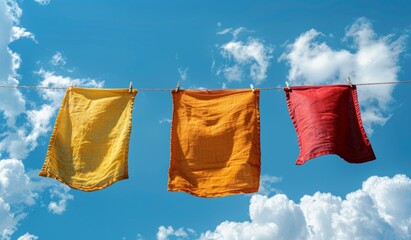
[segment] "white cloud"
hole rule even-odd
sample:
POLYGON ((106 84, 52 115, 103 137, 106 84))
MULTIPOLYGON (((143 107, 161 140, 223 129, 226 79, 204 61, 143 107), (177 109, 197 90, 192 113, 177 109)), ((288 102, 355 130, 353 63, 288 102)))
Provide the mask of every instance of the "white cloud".
POLYGON ((259 240, 268 239, 306 239, 307 233, 305 226, 306 224, 301 210, 298 205, 291 201, 283 194, 279 194, 270 198, 260 195, 252 195, 250 207, 250 215, 251 221, 241 222, 232 222, 226 221, 217 226, 215 231, 208 231, 202 234, 201 235, 200 239, 251 239, 259 240))
POLYGON ((236 29, 231 28, 227 28, 222 30, 216 33, 219 35, 224 35, 229 33, 232 34, 234 40, 236 40, 239 34, 243 32, 247 32, 248 31, 247 29, 243 27, 240 27, 236 29))
POLYGON ((48 205, 48 209, 51 213, 60 215, 66 211, 67 207, 68 200, 73 200, 74 196, 70 192, 70 188, 67 186, 53 179, 41 177, 38 174, 39 170, 33 170, 27 173, 30 178, 30 185, 31 191, 37 194, 37 195, 42 193, 48 190, 50 194, 50 201, 48 205))
POLYGON ((172 236, 176 237, 179 239, 187 239, 190 235, 194 236, 195 235, 195 231, 192 229, 188 228, 186 233, 185 229, 184 231, 184 228, 179 228, 175 230, 174 229, 172 226, 164 227, 165 226, 160 226, 157 233, 157 240, 165 240, 172 236))
MULTIPOLYGON (((217 75, 223 73, 225 78, 230 82, 234 81, 238 81, 240 82, 249 77, 257 84, 262 83, 266 78, 270 60, 272 57, 272 47, 266 44, 258 38, 250 37, 245 41, 239 40, 238 37, 240 33, 247 31, 245 28, 241 27, 233 30, 232 28, 224 29, 216 34, 222 35, 230 33, 233 37, 232 40, 225 44, 219 45, 219 52, 224 60, 229 62, 216 70, 217 75)), ((215 63, 214 61, 212 69, 214 69, 215 63)))
MULTIPOLYGON (((18 26, 22 11, 15 1, 10 1, 0 0, 0 30, 0 57, 0 84, 5 85, 19 85, 17 70, 20 68, 21 60, 20 55, 14 52, 8 47, 9 43, 22 37, 32 37, 34 40, 34 36, 28 32, 23 28, 18 26)), ((3 131, 0 136, 0 151, 8 151, 11 158, 18 158, 25 155, 24 150, 22 155, 18 154, 20 151, 20 147, 24 147, 24 143, 20 139, 25 135, 25 131, 16 126, 16 119, 26 111, 26 101, 21 93, 18 89, 1 89, 0 94, 2 98, 0 102, 0 112, 6 120, 8 131, 3 131)))
POLYGON ((272 193, 279 193, 279 190, 275 189, 273 185, 279 182, 281 182, 282 179, 278 177, 266 175, 262 175, 260 178, 260 182, 259 189, 258 193, 262 195, 268 196, 269 195, 272 193))
POLYGON ((38 176, 38 170, 34 170, 29 173, 26 172, 22 161, 15 159, 4 159, 0 161, 0 239, 9 239, 15 231, 20 221, 25 218, 27 214, 23 211, 28 207, 33 205, 39 197, 41 193, 47 190, 50 191, 52 200, 49 205, 49 209, 52 213, 59 214, 63 213, 67 206, 67 201, 73 199, 73 197, 69 192, 69 188, 51 179, 43 178, 38 176))
MULTIPOLYGON (((20 68, 21 60, 20 55, 12 51, 9 47, 9 43, 24 37, 33 39, 35 41, 34 35, 26 30, 25 28, 18 26, 20 22, 19 20, 23 12, 15 1, 10 1, 0 0, 0 85, 18 85, 19 81, 18 82, 19 76, 16 71, 20 68)), ((25 101, 20 91, 16 89, 1 89, 0 94, 2 97, 2 101, 0 101, 0 114, 3 114, 6 119, 8 127, 14 127, 17 116, 25 111, 25 101)))
POLYGON ((188 68, 183 68, 185 69, 179 68, 178 67, 179 76, 182 81, 186 81, 187 80, 187 76, 188 68))
POLYGON ((318 192, 313 195, 306 195, 301 198, 300 203, 295 203, 282 193, 269 197, 257 194, 251 197, 249 211, 251 221, 241 222, 235 222, 225 221, 218 225, 214 231, 208 231, 202 234, 200 239, 259 239, 327 239, 411 239, 411 179, 404 175, 398 174, 392 178, 372 176, 363 183, 361 189, 350 193, 344 198, 327 193, 318 192))
POLYGON ((13 23, 14 24, 18 25, 20 22, 20 18, 22 14, 22 10, 18 5, 17 1, 13 0, 1 0, 1 4, 4 10, 8 15, 8 17, 13 23))
POLYGON ((50 0, 33 0, 39 4, 44 6, 50 4, 50 0))
POLYGON ((37 236, 27 233, 23 234, 25 235, 20 236, 17 240, 37 240, 38 238, 37 236))
POLYGON ((26 28, 15 26, 13 26, 12 29, 12 33, 10 38, 10 42, 16 41, 17 40, 21 38, 28 38, 32 40, 37 43, 37 41, 35 38, 34 34, 30 32, 28 32, 26 28))
MULTIPOLYGON (((228 33, 231 33, 232 32, 232 28, 227 28, 222 30, 216 33, 219 35, 224 35, 228 33)), ((237 35, 236 33, 235 37, 237 35)))
POLYGON ((73 195, 69 194, 70 188, 64 185, 60 185, 60 188, 54 188, 50 190, 52 199, 53 198, 57 198, 59 199, 57 202, 53 201, 49 203, 48 208, 49 211, 55 214, 61 215, 66 209, 67 205, 67 200, 71 200, 74 199, 73 195))
POLYGON ((0 239, 9 239, 16 229, 18 222, 27 215, 21 211, 23 207, 33 205, 36 197, 36 194, 31 191, 29 178, 25 173, 24 165, 21 161, 14 159, 5 159, 0 161, 0 220, 0 239))
MULTIPOLYGON (((13 1, 0 0, 0 85, 17 85, 19 84, 17 71, 20 66, 21 59, 19 55, 11 50, 8 46, 14 35, 13 27, 19 24, 19 19, 22 13, 18 5, 13 1)), ((5 118, 9 127, 14 125, 18 115, 25 111, 25 102, 20 91, 16 89, 1 89, 0 94, 3 98, 0 102, 0 112, 5 118)))
POLYGON ((1 198, 0 199, 0 220, 1 218, 0 225, 0 238, 8 240, 15 230, 18 222, 15 218, 13 213, 12 213, 10 209, 10 205, 7 203, 1 198))
POLYGON ((223 72, 225 77, 229 82, 234 81, 242 81, 243 75, 243 71, 242 67, 238 65, 236 65, 229 67, 225 67, 223 70, 223 72))
MULTIPOLYGON (((335 50, 325 43, 318 40, 320 37, 325 38, 325 35, 313 29, 302 34, 292 43, 287 45, 287 50, 279 59, 279 61, 286 61, 290 68, 288 75, 288 79, 291 85, 318 85, 334 83, 344 84, 346 77, 350 76, 354 83, 398 81, 397 77, 400 67, 398 62, 400 54, 404 52, 406 35, 402 35, 395 40, 394 35, 382 36, 378 36, 374 31, 370 22, 364 18, 360 18, 347 28, 345 33, 344 42, 347 43, 352 42, 347 50, 343 49, 335 50)), ((378 85, 374 86, 359 86, 358 89, 364 126, 370 135, 376 125, 384 125, 390 116, 388 109, 393 99, 392 94, 394 89, 394 85, 378 85)))
POLYGON ((30 185, 30 181, 29 177, 25 173, 24 166, 22 162, 16 159, 7 159, 5 160, 0 160, 0 197, 8 203, 13 204, 26 204, 30 205, 34 204, 35 194, 31 192, 30 185))
POLYGON ((57 66, 64 66, 66 63, 66 58, 60 53, 62 52, 57 51, 53 56, 50 62, 52 65, 57 66))
POLYGON ((157 234, 157 240, 164 240, 168 238, 168 236, 170 236, 174 231, 174 229, 170 226, 167 227, 167 228, 163 226, 160 226, 158 231, 157 234))
POLYGON ((397 175, 391 179, 387 177, 370 177, 363 185, 363 189, 371 198, 376 206, 378 213, 388 224, 394 228, 396 237, 397 236, 404 239, 411 238, 411 194, 411 179, 410 179, 404 175, 397 175))
POLYGON ((165 123, 171 123, 172 121, 173 120, 166 118, 162 118, 164 119, 160 119, 159 122, 160 124, 165 123))
POLYGON ((56 110, 54 106, 44 104, 39 108, 41 109, 34 110, 30 110, 27 112, 27 116, 30 120, 32 131, 27 135, 26 140, 27 142, 31 143, 31 149, 34 149, 37 145, 37 139, 41 136, 43 136, 48 133, 51 129, 50 125, 50 121, 54 114, 55 110, 56 110))

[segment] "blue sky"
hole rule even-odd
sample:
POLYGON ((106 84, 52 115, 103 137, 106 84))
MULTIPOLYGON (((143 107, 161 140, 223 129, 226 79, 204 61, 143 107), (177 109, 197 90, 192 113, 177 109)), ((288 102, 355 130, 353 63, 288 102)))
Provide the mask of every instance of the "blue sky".
MULTIPOLYGON (((171 94, 166 91, 154 92, 140 91, 135 99, 129 157, 129 178, 100 191, 88 193, 70 189, 54 180, 36 176, 44 161, 51 132, 64 90, 0 89, 0 239, 34 240, 39 239, 330 239, 411 239, 411 178, 410 146, 411 84, 394 85, 358 86, 363 122, 378 160, 362 164, 348 164, 337 156, 321 156, 299 167, 294 164, 299 152, 297 137, 288 114, 284 93, 280 91, 262 91, 260 100, 261 120, 262 181, 259 193, 207 199, 195 197, 185 193, 167 192, 171 109, 171 94)), ((411 80, 410 54, 411 4, 406 1, 191 1, 110 1, 0 0, 0 85, 30 85, 68 87, 73 80, 76 86, 91 87, 124 88, 132 81, 135 88, 175 88, 178 80, 185 89, 204 88, 208 89, 262 87, 284 86, 286 80, 292 85, 344 84, 348 75, 356 83, 411 80)))

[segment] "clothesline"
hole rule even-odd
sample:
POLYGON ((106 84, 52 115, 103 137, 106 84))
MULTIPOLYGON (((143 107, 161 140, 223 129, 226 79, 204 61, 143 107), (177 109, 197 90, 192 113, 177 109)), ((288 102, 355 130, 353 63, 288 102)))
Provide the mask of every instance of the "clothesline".
MULTIPOLYGON (((179 91, 172 91, 172 120, 170 126, 170 160, 168 175, 168 191, 177 192, 184 192, 200 197, 220 197, 237 194, 257 192, 260 186, 261 164, 260 91, 240 90, 219 91, 215 94, 210 94, 206 91, 193 91, 189 94, 179 91)), ((87 192, 103 189, 118 181, 128 179, 128 162, 133 106, 137 91, 105 89, 97 90, 86 88, 71 88, 65 95, 61 104, 50 139, 45 160, 39 174, 44 177, 53 178, 73 188, 87 192)), ((356 86, 350 87, 350 80, 347 85, 313 86, 294 87, 291 91, 285 91, 287 107, 296 132, 300 151, 296 161, 296 165, 302 165, 314 158, 325 155, 334 154, 349 163, 359 164, 377 159, 362 124, 356 86)))
MULTIPOLYGON (((0 85, 0 88, 15 88, 36 89, 40 89, 61 90, 65 90, 70 87, 59 87, 39 86, 31 86, 11 85, 0 85)), ((357 86, 372 85, 379 85, 400 84, 411 84, 411 80, 402 80, 404 81, 388 82, 378 82, 358 83, 352 83, 352 84, 357 86)), ((137 88, 139 92, 140 91, 170 91, 174 89, 162 88, 137 88)), ((266 91, 275 90, 281 90, 285 87, 263 87, 257 89, 262 90, 268 90, 266 91)), ((81 86, 77 86, 75 87, 79 87, 81 86)))

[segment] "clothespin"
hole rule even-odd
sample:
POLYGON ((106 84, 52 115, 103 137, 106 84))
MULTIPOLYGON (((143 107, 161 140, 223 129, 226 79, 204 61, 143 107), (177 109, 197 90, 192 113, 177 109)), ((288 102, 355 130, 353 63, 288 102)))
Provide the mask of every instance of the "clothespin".
POLYGON ((130 82, 128 90, 130 94, 132 92, 133 88, 132 82, 130 82))
POLYGON ((254 88, 253 84, 250 84, 251 91, 254 93, 255 92, 255 88, 254 88))
POLYGON ((74 86, 74 81, 71 81, 70 89, 71 88, 75 87, 74 86))
POLYGON ((179 91, 180 87, 180 81, 178 81, 177 86, 175 90, 177 93, 179 91))
POLYGON ((346 79, 350 87, 352 87, 352 82, 350 78, 351 77, 347 77, 347 79, 346 79))
POLYGON ((289 84, 287 80, 285 83, 286 83, 287 90, 290 91, 291 89, 289 84))

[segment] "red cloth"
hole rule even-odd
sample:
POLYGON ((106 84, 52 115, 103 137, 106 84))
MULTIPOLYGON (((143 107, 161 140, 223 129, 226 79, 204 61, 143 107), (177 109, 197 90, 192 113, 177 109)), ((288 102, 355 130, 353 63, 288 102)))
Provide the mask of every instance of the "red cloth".
POLYGON ((359 106, 357 96, 356 86, 340 85, 332 85, 330 86, 302 86, 292 87, 291 90, 284 88, 286 95, 289 113, 297 133, 300 151, 296 164, 300 165, 313 158, 327 154, 336 154, 348 162, 353 163, 361 163, 374 160, 375 156, 373 150, 362 125, 359 106))

